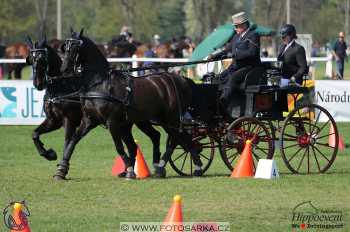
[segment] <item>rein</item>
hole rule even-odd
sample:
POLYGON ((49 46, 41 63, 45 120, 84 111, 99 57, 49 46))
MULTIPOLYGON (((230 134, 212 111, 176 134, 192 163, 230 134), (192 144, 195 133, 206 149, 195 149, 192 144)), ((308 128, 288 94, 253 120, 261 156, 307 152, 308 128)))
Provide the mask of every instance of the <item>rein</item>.
POLYGON ((185 66, 190 65, 196 64, 207 63, 219 60, 222 60, 220 59, 209 59, 211 60, 191 61, 193 62, 178 63, 162 65, 154 65, 146 67, 131 68, 127 69, 119 69, 119 71, 124 72, 145 71, 144 70, 162 69, 173 67, 185 66))

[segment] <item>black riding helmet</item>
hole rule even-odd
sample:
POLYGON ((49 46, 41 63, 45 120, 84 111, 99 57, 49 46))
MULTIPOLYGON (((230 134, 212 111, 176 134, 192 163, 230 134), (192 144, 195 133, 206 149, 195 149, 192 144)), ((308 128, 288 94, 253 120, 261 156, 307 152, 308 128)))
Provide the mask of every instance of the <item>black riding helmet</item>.
POLYGON ((290 24, 286 24, 282 26, 280 30, 280 35, 283 37, 287 36, 291 36, 293 38, 297 38, 295 26, 294 28, 294 25, 290 24))

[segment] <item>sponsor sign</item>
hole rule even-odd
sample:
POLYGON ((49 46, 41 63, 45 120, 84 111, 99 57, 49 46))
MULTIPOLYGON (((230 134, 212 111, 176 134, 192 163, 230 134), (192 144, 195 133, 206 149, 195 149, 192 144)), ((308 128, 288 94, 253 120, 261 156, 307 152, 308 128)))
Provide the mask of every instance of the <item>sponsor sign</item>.
POLYGON ((41 123, 45 118, 45 114, 43 111, 43 98, 45 91, 37 91, 34 87, 31 81, 21 81, 10 80, 6 81, 0 81, 0 125, 36 125, 41 123))

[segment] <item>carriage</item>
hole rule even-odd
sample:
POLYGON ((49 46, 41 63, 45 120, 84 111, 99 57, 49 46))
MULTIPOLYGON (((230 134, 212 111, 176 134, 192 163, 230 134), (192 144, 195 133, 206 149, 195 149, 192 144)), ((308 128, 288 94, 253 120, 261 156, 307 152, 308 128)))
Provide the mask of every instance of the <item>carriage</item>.
MULTIPOLYGON (((224 163, 231 172, 248 139, 252 141, 252 151, 255 168, 260 158, 272 159, 276 150, 279 149, 283 160, 288 169, 293 173, 298 174, 323 173, 327 171, 335 160, 337 154, 339 137, 336 124, 330 113, 322 107, 312 103, 313 93, 312 89, 306 86, 290 85, 281 88, 279 84, 281 73, 280 66, 272 62, 262 67, 255 68, 246 75, 245 80, 236 92, 229 107, 231 114, 229 118, 221 108, 218 98, 218 81, 213 73, 203 76, 203 83, 193 86, 194 102, 189 110, 194 116, 193 123, 184 125, 184 130, 191 134, 193 142, 200 152, 200 156, 203 163, 202 170, 207 171, 212 163, 215 155, 218 150, 224 163)), ((170 163, 173 169, 182 176, 191 176, 194 172, 194 165, 190 153, 184 148, 178 145, 171 156, 170 163)), ((308 78, 305 74, 304 84, 308 78)))

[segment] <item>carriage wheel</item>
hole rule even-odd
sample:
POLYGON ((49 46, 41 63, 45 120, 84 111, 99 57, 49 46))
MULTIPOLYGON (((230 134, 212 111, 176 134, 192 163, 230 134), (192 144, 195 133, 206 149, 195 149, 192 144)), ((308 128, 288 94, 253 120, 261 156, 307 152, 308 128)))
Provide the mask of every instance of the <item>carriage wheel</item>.
POLYGON ((276 136, 276 128, 273 123, 273 121, 269 120, 263 120, 265 121, 260 121, 263 122, 269 131, 269 132, 271 136, 272 141, 273 139, 272 153, 273 155, 276 148, 275 146, 276 136))
POLYGON ((338 145, 339 137, 337 127, 335 121, 327 110, 320 106, 315 104, 309 104, 311 105, 300 106, 294 109, 286 118, 281 132, 280 143, 281 155, 286 165, 291 172, 298 174, 321 173, 326 172, 335 160, 338 149, 338 145), (334 140, 334 144, 329 144, 330 135, 334 140))
POLYGON ((239 159, 239 157, 243 150, 245 143, 248 139, 252 141, 252 152, 254 163, 254 167, 255 169, 259 159, 263 158, 270 159, 273 157, 274 147, 274 142, 270 134, 269 130, 266 126, 266 124, 254 118, 248 117, 241 117, 231 123, 227 129, 227 132, 221 146, 220 153, 223 160, 227 167, 232 171, 234 167, 239 159))
MULTIPOLYGON (((194 163, 191 156, 190 152, 185 149, 181 146, 177 145, 172 154, 169 160, 170 165, 175 171, 177 173, 182 176, 192 176, 194 172, 194 163)), ((203 175, 207 171, 213 160, 215 152, 216 145, 214 139, 206 135, 200 135, 193 138, 193 142, 200 152, 199 155, 203 164, 202 167, 203 175)), ((167 140, 167 146, 169 142, 169 136, 167 140)))

